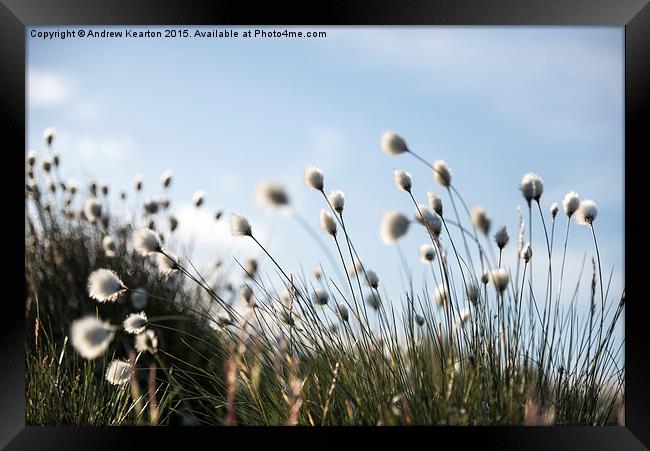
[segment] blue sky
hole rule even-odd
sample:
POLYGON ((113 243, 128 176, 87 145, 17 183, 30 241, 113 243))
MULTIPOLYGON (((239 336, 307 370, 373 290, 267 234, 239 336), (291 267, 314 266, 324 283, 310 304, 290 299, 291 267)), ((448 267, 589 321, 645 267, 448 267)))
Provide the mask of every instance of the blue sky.
MULTIPOLYGON (((281 263, 290 269, 311 268, 323 259, 311 238, 286 215, 267 212, 255 203, 254 188, 261 179, 282 182, 289 190, 296 209, 316 227, 323 203, 319 195, 303 185, 303 169, 310 164, 324 169, 327 190, 342 189, 347 197, 346 215, 351 235, 366 265, 376 271, 388 293, 398 294, 402 288, 395 248, 385 246, 379 239, 379 218, 394 208, 412 214, 410 199, 394 187, 391 175, 396 167, 413 173, 414 195, 424 203, 427 191, 440 192, 429 170, 408 156, 388 157, 378 149, 382 131, 394 129, 405 137, 410 147, 430 160, 444 159, 453 171, 455 184, 469 203, 483 205, 492 216, 494 227, 505 223, 516 242, 516 207, 525 205, 517 187, 523 173, 537 171, 545 180, 544 213, 570 189, 596 201, 600 212, 596 223, 606 275, 614 266, 613 292, 619 294, 624 284, 624 241, 623 28, 510 27, 464 28, 442 27, 321 27, 329 36, 318 39, 53 39, 28 38, 28 146, 43 154, 42 130, 55 125, 64 175, 84 183, 92 179, 109 182, 114 193, 125 188, 133 200, 132 180, 137 173, 145 178, 145 196, 160 194, 159 176, 164 170, 173 169, 173 211, 180 219, 183 238, 194 237, 202 256, 259 255, 255 247, 229 236, 226 220, 217 225, 212 216, 217 209, 244 213, 281 263), (190 206, 193 192, 206 190, 206 205, 198 212, 190 206)), ((572 225, 566 286, 573 286, 583 254, 593 255, 592 239, 586 228, 572 225)), ((427 238, 422 229, 414 226, 401 244, 418 281, 426 274, 416 251, 427 238)), ((544 241, 532 241, 535 255, 544 256, 544 241)), ((536 217, 534 238, 543 236, 536 217)), ((560 214, 561 230, 567 220, 560 214)))

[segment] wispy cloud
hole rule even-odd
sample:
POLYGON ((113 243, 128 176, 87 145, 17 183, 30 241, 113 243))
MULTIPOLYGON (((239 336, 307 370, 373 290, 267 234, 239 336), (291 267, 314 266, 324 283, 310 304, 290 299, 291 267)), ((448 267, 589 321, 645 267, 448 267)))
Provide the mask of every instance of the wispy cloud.
POLYGON ((54 71, 31 68, 28 72, 27 88, 28 100, 29 106, 34 108, 57 107, 64 105, 69 102, 72 91, 72 83, 70 79, 62 73, 54 71))

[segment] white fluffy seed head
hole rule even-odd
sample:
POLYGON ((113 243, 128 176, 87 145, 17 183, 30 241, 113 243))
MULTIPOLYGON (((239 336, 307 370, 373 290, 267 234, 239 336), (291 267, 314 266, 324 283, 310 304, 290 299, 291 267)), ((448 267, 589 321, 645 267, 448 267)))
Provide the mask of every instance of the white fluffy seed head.
POLYGON ((343 192, 339 190, 335 190, 330 192, 328 196, 328 200, 332 207, 336 212, 340 214, 343 212, 345 203, 345 196, 343 192))
POLYGON ((328 234, 335 237, 337 232, 337 225, 335 220, 332 215, 331 215, 326 211, 322 208, 320 215, 320 226, 323 231, 328 234))
POLYGON ((420 261, 424 264, 430 264, 434 261, 436 253, 434 246, 430 244, 422 244, 419 249, 420 257, 420 261))
POLYGON ((540 176, 534 173, 530 172, 523 176, 520 185, 520 190, 526 201, 530 204, 531 200, 539 201, 543 193, 544 186, 543 185, 543 181, 540 176))
POLYGON ((492 271, 491 275, 491 279, 494 285, 497 292, 502 293, 506 288, 509 282, 509 275, 507 271, 503 268, 499 268, 492 271))
POLYGON ((110 364, 106 372, 105 377, 108 382, 113 385, 122 385, 127 383, 130 379, 132 375, 132 369, 130 364, 128 361, 118 360, 113 360, 110 364))
POLYGON ((312 166, 308 166, 305 170, 304 178, 306 185, 318 191, 323 191, 324 187, 324 177, 321 169, 312 166))
POLYGON ((464 308, 460 310, 459 325, 461 326, 465 325, 470 317, 470 312, 469 308, 464 308))
POLYGON ((95 197, 90 197, 85 201, 83 210, 86 217, 89 221, 94 222, 100 219, 102 212, 102 208, 101 203, 95 197))
POLYGON ((442 228, 442 222, 441 218, 428 207, 419 203, 415 208, 414 215, 417 222, 426 227, 436 236, 440 235, 442 228))
POLYGON ((557 202, 555 202, 551 204, 549 208, 552 218, 555 219, 559 210, 559 206, 557 202))
POLYGON ((489 273, 486 271, 484 271, 481 275, 480 279, 482 284, 486 286, 489 281, 489 273))
POLYGON ((266 207, 275 209, 289 206, 290 202, 289 196, 285 188, 280 184, 272 182, 261 182, 257 184, 255 192, 256 201, 261 205, 266 207))
POLYGON ((449 187, 451 183, 451 179, 452 175, 450 169, 443 160, 438 160, 434 162, 433 169, 433 173, 435 181, 439 184, 444 187, 449 187))
POLYGON ((390 211, 382 217, 380 225, 380 236, 384 243, 388 245, 392 245, 400 238, 406 234, 408 230, 410 222, 408 218, 402 213, 398 211, 390 211))
POLYGON ((315 304, 320 305, 326 305, 328 302, 329 298, 329 294, 325 291, 322 289, 317 289, 313 292, 312 297, 312 299, 315 304))
POLYGON ((353 278, 358 276, 356 275, 363 273, 364 270, 362 262, 358 259, 354 259, 350 264, 349 263, 346 270, 348 275, 353 278))
POLYGON ((233 213, 230 219, 231 233, 235 236, 252 236, 252 229, 250 224, 248 220, 242 215, 233 213))
POLYGON ((241 300, 245 302, 249 307, 254 308, 255 306, 254 292, 253 291, 248 285, 244 285, 240 287, 240 296, 241 300))
POLYGON ((164 188, 168 188, 170 185, 172 181, 173 174, 171 170, 166 170, 166 171, 162 173, 160 180, 163 187, 164 188))
POLYGON ((416 314, 415 317, 416 324, 420 327, 422 327, 425 323, 425 318, 422 316, 418 314, 416 314))
POLYGON ((102 268, 96 270, 91 273, 88 279, 87 285, 89 296, 99 302, 114 302, 127 288, 112 270, 102 268))
POLYGON ((432 192, 427 193, 428 197, 429 207, 437 214, 440 216, 444 215, 443 214, 443 206, 442 199, 436 194, 432 192))
POLYGON ((168 276, 179 269, 179 260, 177 256, 171 253, 167 252, 165 254, 161 253, 156 253, 156 260, 157 266, 159 270, 163 275, 168 276))
POLYGON ((510 238, 509 234, 508 234, 506 226, 505 225, 500 227, 494 235, 494 239, 499 249, 503 249, 508 243, 510 238))
POLYGON ((367 295, 366 296, 365 301, 369 306, 375 310, 378 310, 381 304, 381 300, 377 293, 372 291, 367 295))
POLYGON ((200 191, 195 192, 192 199, 193 204, 197 207, 200 207, 204 202, 205 194, 203 191, 199 190, 200 191))
POLYGON ((382 134, 380 143, 381 149, 387 154, 392 156, 400 154, 409 150, 405 141, 401 136, 396 133, 392 131, 387 131, 382 134))
POLYGON ((154 215, 155 214, 159 211, 160 205, 157 199, 149 198, 145 199, 145 200, 143 204, 143 208, 146 214, 150 215, 154 215))
POLYGON ((411 174, 402 170, 398 169, 394 171, 394 182, 396 187, 401 190, 408 192, 410 192, 412 187, 412 179, 411 174))
POLYGON ((580 206, 580 201, 578 193, 574 191, 569 191, 564 197, 562 202, 564 211, 567 216, 570 217, 577 211, 580 206))
POLYGON ((592 225, 596 218, 598 212, 597 207, 594 201, 589 199, 584 200, 580 201, 580 205, 577 213, 576 220, 579 224, 586 225, 592 225))
POLYGON ((56 129, 53 127, 49 127, 44 130, 43 134, 43 138, 47 145, 50 146, 52 145, 55 138, 56 133, 56 129))
POLYGON ((136 231, 133 236, 133 242, 135 250, 141 255, 146 256, 155 253, 160 252, 162 246, 161 243, 160 236, 153 230, 147 228, 143 228, 136 231))
POLYGON ((320 280, 322 277, 322 271, 320 267, 315 267, 312 269, 312 273, 313 277, 317 280, 320 280))
POLYGON ((245 276, 247 277, 254 278, 257 272, 258 268, 258 264, 256 259, 252 258, 248 258, 245 265, 244 266, 245 276))
POLYGON ((148 329, 143 332, 137 335, 135 339, 135 347, 136 351, 141 352, 148 352, 151 354, 156 354, 158 349, 158 339, 156 333, 152 329, 148 329))
POLYGON ((475 283, 471 282, 469 282, 466 287, 466 293, 468 298, 471 302, 475 304, 478 300, 479 294, 479 292, 478 288, 475 283))
POLYGON ((143 180, 142 176, 138 175, 134 178, 134 187, 136 191, 141 191, 143 187, 143 180))
POLYGON ((142 311, 143 312, 129 314, 123 322, 124 329, 127 333, 134 334, 138 334, 142 333, 147 326, 148 322, 146 314, 142 311))
POLYGON ((140 287, 133 291, 132 292, 130 297, 133 308, 138 309, 142 309, 146 306, 148 298, 148 293, 144 288, 140 287))
POLYGON ((367 285, 372 288, 377 289, 379 283, 379 279, 377 275, 374 271, 370 270, 369 270, 365 272, 366 280, 367 285))
POLYGON ((532 257, 533 253, 532 252, 532 248, 530 244, 531 243, 527 243, 522 249, 520 253, 520 257, 524 260, 525 263, 528 263, 532 257))
POLYGON ((97 358, 105 352, 114 337, 114 333, 110 324, 101 320, 94 316, 90 315, 73 321, 70 329, 71 343, 74 348, 83 358, 91 360, 97 358))
POLYGON ((27 153, 27 161, 29 166, 32 167, 35 165, 37 157, 37 154, 35 150, 29 150, 27 153))
POLYGON ((114 257, 116 252, 116 244, 114 239, 109 235, 105 235, 102 239, 102 245, 105 255, 110 258, 114 257))
POLYGON ((435 289, 433 295, 437 305, 442 306, 446 305, 449 299, 448 290, 447 292, 446 286, 442 283, 440 283, 435 289))
POLYGON ((471 211, 471 220, 474 227, 485 235, 487 235, 489 231, 491 224, 491 219, 488 214, 486 210, 482 207, 478 206, 474 206, 471 211))

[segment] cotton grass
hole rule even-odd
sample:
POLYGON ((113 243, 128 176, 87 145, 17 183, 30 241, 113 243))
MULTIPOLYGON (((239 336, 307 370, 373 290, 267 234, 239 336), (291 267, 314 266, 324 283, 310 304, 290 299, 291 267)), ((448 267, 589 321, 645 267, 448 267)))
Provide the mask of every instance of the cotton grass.
POLYGON ((105 235, 102 239, 102 247, 106 256, 110 258, 114 257, 116 253, 116 249, 117 249, 116 243, 112 236, 108 235, 105 235))
POLYGON ((231 216, 230 224, 231 234, 235 236, 252 236, 252 229, 250 224, 248 220, 244 216, 239 214, 233 213, 231 216))
POLYGON ((285 188, 280 184, 272 182, 260 182, 256 187, 255 194, 256 192, 256 199, 259 204, 266 207, 274 209, 286 207, 290 205, 290 198, 285 188))
POLYGON ((412 178, 410 173, 398 169, 394 171, 394 182, 396 187, 401 190, 408 192, 410 192, 412 187, 412 178))
POLYGON ((335 190, 330 192, 328 196, 328 202, 337 213, 342 214, 344 209, 345 201, 345 196, 343 192, 339 190, 335 190))
POLYGON ((75 350, 85 359, 92 360, 104 354, 114 337, 113 329, 111 325, 94 316, 90 315, 73 321, 70 330, 71 343, 75 350))
POLYGON ((509 234, 508 234, 506 226, 501 226, 494 235, 494 239, 496 244, 499 249, 503 249, 508 243, 510 238, 509 234))
POLYGON ((100 202, 95 197, 90 197, 85 201, 84 206, 83 213, 84 211, 85 216, 89 221, 94 222, 100 219, 102 214, 102 206, 100 202))
POLYGON ((198 190, 200 191, 195 192, 192 198, 192 202, 197 208, 202 206, 204 202, 205 198, 205 194, 204 191, 198 190))
POLYGON ((382 134, 380 142, 380 146, 383 152, 389 155, 394 156, 408 151, 407 145, 405 141, 401 136, 396 133, 392 131, 387 131, 382 134))
POLYGON ((443 160, 436 160, 433 165, 433 174, 435 181, 443 187, 448 188, 451 184, 451 180, 452 176, 451 171, 447 165, 443 160))
POLYGON ((162 253, 156 253, 156 260, 157 266, 159 270, 163 275, 168 276, 180 269, 178 256, 168 252, 164 254, 162 253))
POLYGON ((87 285, 89 296, 101 303, 106 302, 114 302, 127 288, 114 272, 108 269, 97 269, 91 273, 88 279, 87 285))
POLYGON ((333 216, 323 209, 322 209, 320 213, 320 226, 323 231, 331 236, 336 237, 337 231, 337 224, 333 216))
POLYGON ((408 231, 410 221, 404 214, 398 211, 390 211, 383 216, 380 223, 380 237, 385 244, 390 245, 396 243, 398 239, 404 236, 408 231))
POLYGON ((128 361, 118 360, 113 360, 109 365, 105 377, 108 382, 113 385, 122 385, 127 383, 130 379, 132 375, 132 369, 130 364, 128 361))
POLYGON ((155 332, 151 329, 148 329, 143 332, 136 335, 135 340, 134 346, 137 351, 142 353, 147 352, 151 354, 156 354, 158 350, 158 338, 155 332))
POLYGON ((442 217, 443 213, 443 203, 441 198, 436 194, 432 192, 428 192, 427 194, 428 198, 429 206, 435 213, 442 217))
POLYGON ((424 264, 430 265, 434 261, 436 253, 434 246, 430 244, 422 244, 419 249, 420 261, 424 264))
POLYGON ((520 185, 520 190, 523 196, 530 206, 531 200, 539 201, 543 193, 544 186, 541 177, 535 173, 529 172, 523 176, 520 185))
POLYGON ((579 224, 583 225, 587 225, 591 226, 595 220, 597 216, 598 212, 596 204, 593 200, 587 199, 580 201, 580 205, 576 216, 576 220, 579 224))
POLYGON ((580 199, 578 194, 574 191, 569 191, 564 197, 562 203, 564 212, 569 218, 579 209, 580 205, 580 199))
POLYGON ((318 168, 310 166, 305 169, 304 180, 306 185, 318 191, 323 191, 324 187, 324 177, 322 171, 318 168))
POLYGON ((123 322, 124 329, 127 333, 134 334, 138 334, 144 331, 148 323, 147 317, 144 312, 135 313, 129 314, 123 322))
POLYGON ((133 239, 134 248, 140 255, 145 256, 160 252, 162 246, 160 236, 153 230, 146 228, 138 229, 134 234, 133 239))
POLYGON ((485 235, 487 235, 489 231, 491 224, 491 219, 484 208, 479 206, 474 206, 471 211, 471 220, 474 227, 478 230, 485 235))
POLYGON ((507 271, 503 268, 499 268, 492 271, 491 275, 491 279, 497 292, 500 294, 504 292, 509 282, 510 277, 507 271))

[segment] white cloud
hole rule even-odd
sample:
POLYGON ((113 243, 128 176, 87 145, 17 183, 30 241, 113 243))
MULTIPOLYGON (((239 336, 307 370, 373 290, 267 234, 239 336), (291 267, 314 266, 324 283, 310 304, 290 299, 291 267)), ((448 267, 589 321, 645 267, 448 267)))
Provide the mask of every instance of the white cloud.
POLYGON ((28 74, 27 87, 28 105, 35 108, 50 107, 56 107, 66 104, 70 99, 72 91, 72 83, 70 79, 61 73, 46 70, 34 69, 29 69, 28 74))

